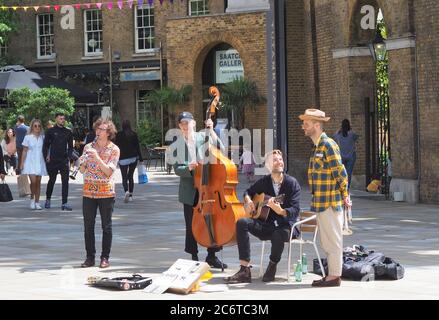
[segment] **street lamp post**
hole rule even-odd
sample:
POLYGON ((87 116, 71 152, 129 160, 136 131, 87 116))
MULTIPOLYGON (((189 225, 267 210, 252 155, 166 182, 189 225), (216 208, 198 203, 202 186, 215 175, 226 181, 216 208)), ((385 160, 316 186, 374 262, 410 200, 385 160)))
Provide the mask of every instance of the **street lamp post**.
POLYGON ((375 38, 372 43, 369 44, 369 48, 371 52, 374 61, 384 61, 386 57, 387 49, 386 50, 386 45, 379 29, 378 28, 376 34, 375 38))

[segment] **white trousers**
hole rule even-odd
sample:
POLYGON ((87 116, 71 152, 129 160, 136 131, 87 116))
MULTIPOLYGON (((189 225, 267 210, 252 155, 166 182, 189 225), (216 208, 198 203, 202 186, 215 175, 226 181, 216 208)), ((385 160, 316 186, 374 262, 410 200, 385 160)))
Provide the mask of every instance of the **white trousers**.
POLYGON ((328 260, 329 276, 342 276, 343 252, 343 237, 342 233, 343 221, 343 211, 336 211, 331 207, 322 212, 317 213, 317 221, 320 237, 321 248, 325 251, 328 260))

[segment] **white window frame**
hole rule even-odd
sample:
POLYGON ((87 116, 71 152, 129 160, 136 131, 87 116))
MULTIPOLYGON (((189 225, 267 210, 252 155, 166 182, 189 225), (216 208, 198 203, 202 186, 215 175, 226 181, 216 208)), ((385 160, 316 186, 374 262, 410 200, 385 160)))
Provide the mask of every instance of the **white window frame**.
POLYGON ((51 13, 44 13, 42 14, 37 14, 36 16, 37 46, 37 58, 40 59, 51 59, 55 57, 54 50, 54 15, 51 13), (51 16, 52 18, 52 24, 51 28, 52 33, 41 35, 40 34, 40 26, 39 21, 41 16, 51 16), (40 37, 42 36, 47 37, 52 37, 52 53, 49 55, 41 55, 40 48, 42 44, 41 45, 41 41, 40 37))
POLYGON ((200 16, 207 15, 210 13, 208 5, 208 0, 189 0, 188 3, 188 7, 189 16, 200 16), (204 11, 200 10, 198 10, 194 12, 192 12, 192 3, 193 3, 196 2, 197 4, 197 9, 199 9, 199 3, 204 3, 206 9, 204 11))
POLYGON ((84 26, 84 54, 86 57, 90 57, 103 56, 103 22, 102 11, 99 9, 86 9, 88 10, 84 10, 83 16, 84 26), (101 51, 89 52, 88 49, 88 33, 92 33, 93 32, 100 32, 101 34, 101 38, 102 46, 101 51), (94 11, 100 12, 101 26, 102 24, 101 30, 92 30, 88 31, 87 28, 87 12, 91 12, 94 11))
POLYGON ((155 18, 154 5, 150 6, 149 4, 145 4, 141 6, 136 5, 134 8, 134 22, 135 44, 135 53, 142 53, 155 52, 155 43, 156 45, 155 36, 155 18), (138 11, 139 7, 141 9, 148 9, 153 10, 154 24, 148 26, 138 27, 138 11), (151 29, 152 36, 153 42, 153 47, 145 49, 140 49, 139 46, 139 29, 151 29))
POLYGON ((8 54, 8 43, 5 41, 4 43, 0 44, 0 57, 6 57, 8 54))
MULTIPOLYGON (((146 104, 146 102, 140 98, 140 92, 143 91, 146 93, 152 90, 144 89, 139 89, 137 90, 136 91, 136 120, 138 125, 142 120, 146 119, 144 117, 141 119, 140 120, 139 113, 139 103, 141 102, 145 104, 146 104)), ((146 112, 142 112, 143 117, 145 114, 146 116, 146 112)))

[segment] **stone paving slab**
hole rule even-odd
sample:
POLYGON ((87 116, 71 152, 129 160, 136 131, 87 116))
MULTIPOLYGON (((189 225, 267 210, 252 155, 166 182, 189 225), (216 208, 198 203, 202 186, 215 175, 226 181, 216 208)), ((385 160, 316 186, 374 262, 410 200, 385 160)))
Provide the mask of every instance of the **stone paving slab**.
MULTIPOLYGON (((134 202, 126 204, 122 201, 122 186, 118 184, 118 198, 116 202, 113 223, 113 244, 109 269, 102 270, 98 268, 82 269, 78 267, 84 258, 83 230, 81 204, 81 177, 70 184, 70 202, 74 208, 74 212, 64 212, 60 210, 61 181, 57 182, 52 200, 53 209, 38 212, 28 210, 28 199, 18 198, 12 202, 0 205, 0 299, 164 299, 175 300, 198 299, 232 300, 239 299, 439 299, 439 207, 428 205, 411 205, 386 201, 374 201, 360 192, 353 192, 354 210, 354 235, 344 238, 344 246, 361 244, 394 258, 406 267, 406 275, 403 280, 366 282, 343 281, 342 287, 318 289, 310 287, 311 281, 320 277, 313 274, 306 274, 302 283, 286 282, 286 252, 280 262, 277 281, 266 285, 258 277, 258 264, 260 257, 260 241, 252 236, 253 280, 251 284, 227 286, 228 291, 211 293, 199 292, 185 296, 169 293, 158 295, 148 294, 141 291, 117 292, 88 287, 85 283, 88 276, 95 275, 116 276, 135 273, 154 277, 164 271, 179 258, 190 258, 183 252, 185 233, 184 219, 181 204, 177 201, 178 177, 157 172, 150 175, 150 182, 145 185, 136 185, 134 202)), ((230 266, 224 273, 215 269, 209 284, 223 284, 222 278, 232 274, 238 269, 237 246, 223 249, 224 259, 230 266)), ((309 207, 310 196, 305 188, 302 195, 302 208, 309 207)), ((100 221, 97 217, 96 232, 97 250, 101 242, 100 221)), ((15 196, 16 192, 16 177, 6 177, 15 196)), ((310 262, 315 257, 312 248, 304 247, 310 262)), ((237 187, 240 199, 247 185, 243 183, 237 187)), ((205 258, 205 250, 200 247, 200 258, 205 258)), ((47 181, 45 177, 42 188, 44 194, 47 181)), ((297 260, 298 251, 296 246, 293 250, 297 260)))

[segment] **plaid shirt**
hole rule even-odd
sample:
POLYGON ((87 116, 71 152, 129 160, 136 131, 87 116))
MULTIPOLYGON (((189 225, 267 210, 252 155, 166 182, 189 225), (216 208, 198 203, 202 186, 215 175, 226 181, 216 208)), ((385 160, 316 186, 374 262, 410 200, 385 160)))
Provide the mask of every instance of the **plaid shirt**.
POLYGON ((313 156, 310 159, 308 170, 308 179, 312 194, 311 211, 316 212, 321 212, 331 207, 338 211, 342 211, 342 199, 348 196, 347 188, 348 180, 346 171, 341 159, 339 148, 335 141, 330 138, 323 132, 316 147, 315 145, 313 156))

